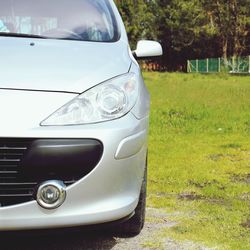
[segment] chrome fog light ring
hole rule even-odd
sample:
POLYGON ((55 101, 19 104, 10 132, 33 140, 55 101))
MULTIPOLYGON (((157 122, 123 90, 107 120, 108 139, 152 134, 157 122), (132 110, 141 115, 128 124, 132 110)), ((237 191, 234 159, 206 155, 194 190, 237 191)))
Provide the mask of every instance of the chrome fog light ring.
POLYGON ((46 181, 42 183, 39 187, 37 191, 36 199, 38 204, 42 207, 46 209, 55 209, 61 206, 64 202, 66 198, 66 186, 62 181, 54 180, 49 180, 51 181, 46 181))

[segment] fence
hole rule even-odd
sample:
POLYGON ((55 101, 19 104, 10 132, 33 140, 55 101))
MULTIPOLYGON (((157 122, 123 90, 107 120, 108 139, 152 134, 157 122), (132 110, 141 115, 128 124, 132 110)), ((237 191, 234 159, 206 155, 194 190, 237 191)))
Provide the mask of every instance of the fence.
POLYGON ((215 58, 196 60, 188 60, 187 65, 187 71, 190 73, 211 73, 226 72, 242 74, 250 74, 250 56, 245 57, 235 58, 233 57, 228 59, 227 63, 221 58, 215 58))

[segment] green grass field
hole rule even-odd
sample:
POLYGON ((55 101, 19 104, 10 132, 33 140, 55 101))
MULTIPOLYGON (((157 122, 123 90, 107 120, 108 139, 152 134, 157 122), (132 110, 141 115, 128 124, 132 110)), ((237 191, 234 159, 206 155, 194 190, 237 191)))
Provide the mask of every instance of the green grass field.
POLYGON ((217 247, 217 249, 250 249, 250 77, 241 77, 225 75, 209 75, 166 73, 144 73, 145 80, 151 95, 151 121, 149 145, 149 163, 148 206, 152 207, 163 208, 170 214, 169 220, 177 221, 178 225, 163 232, 161 237, 171 237, 178 240, 190 240, 204 244, 209 247, 217 247))

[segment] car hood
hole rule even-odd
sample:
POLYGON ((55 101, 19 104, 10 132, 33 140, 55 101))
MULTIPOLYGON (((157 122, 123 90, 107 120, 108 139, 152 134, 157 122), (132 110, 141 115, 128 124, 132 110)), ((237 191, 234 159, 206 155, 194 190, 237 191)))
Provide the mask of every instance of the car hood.
POLYGON ((131 64, 131 60, 129 56, 128 47, 126 43, 121 41, 114 43, 109 43, 87 42, 62 40, 44 39, 39 39, 0 37, 0 89, 12 89, 33 90, 81 93, 90 88, 104 81, 121 74, 127 73, 131 64))

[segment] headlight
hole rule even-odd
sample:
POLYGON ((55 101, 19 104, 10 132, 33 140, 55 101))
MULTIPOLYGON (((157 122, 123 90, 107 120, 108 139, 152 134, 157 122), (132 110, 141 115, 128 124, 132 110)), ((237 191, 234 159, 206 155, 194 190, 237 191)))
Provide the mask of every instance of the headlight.
POLYGON ((136 102, 138 95, 138 81, 134 73, 130 73, 114 78, 90 89, 80 95, 58 110, 40 124, 43 126, 71 125, 75 125, 91 123, 96 123, 116 119, 125 115, 132 109, 136 102))

